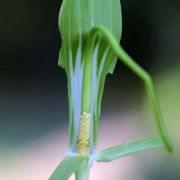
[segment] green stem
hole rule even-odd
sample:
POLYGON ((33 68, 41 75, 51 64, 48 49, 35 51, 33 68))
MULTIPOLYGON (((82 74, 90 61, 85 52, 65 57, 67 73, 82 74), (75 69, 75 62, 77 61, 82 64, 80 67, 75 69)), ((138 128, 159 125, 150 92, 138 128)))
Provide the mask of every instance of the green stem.
POLYGON ((105 28, 101 26, 99 26, 94 28, 93 29, 91 32, 92 36, 99 31, 100 32, 101 32, 103 36, 107 41, 110 45, 115 54, 118 56, 121 61, 122 62, 130 69, 144 82, 148 96, 149 96, 150 102, 155 115, 156 120, 160 134, 167 148, 172 153, 174 148, 168 134, 162 117, 161 112, 159 105, 159 103, 154 90, 154 86, 152 82, 151 76, 142 68, 131 58, 119 44, 118 42, 112 34, 105 28))
POLYGON ((92 85, 92 60, 89 54, 89 52, 87 56, 85 56, 84 65, 83 81, 82 88, 82 108, 81 113, 85 112, 89 113, 90 111, 91 105, 92 85))
POLYGON ((81 102, 82 104, 81 113, 85 112, 89 113, 91 109, 92 90, 92 76, 93 60, 92 61, 93 54, 93 50, 94 38, 91 38, 89 35, 86 45, 86 47, 84 55, 84 69, 83 76, 82 93, 82 98, 81 102))
POLYGON ((75 179, 78 180, 88 180, 89 178, 89 167, 87 162, 84 162, 76 172, 75 175, 75 179))

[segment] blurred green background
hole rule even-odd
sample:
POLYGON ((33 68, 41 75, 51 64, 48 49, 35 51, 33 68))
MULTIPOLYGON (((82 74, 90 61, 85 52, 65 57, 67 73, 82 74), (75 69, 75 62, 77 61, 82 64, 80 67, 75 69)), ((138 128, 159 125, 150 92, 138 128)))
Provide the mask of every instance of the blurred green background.
MULTIPOLYGON (((59 9, 61 4, 60 0, 49 1, 47 0, 40 1, 30 0, 0 0, 0 180, 46 180, 68 149, 68 109, 67 84, 65 72, 57 66, 58 54, 61 43, 60 35, 57 24, 59 9)), ((122 0, 123 26, 123 32, 121 42, 122 45, 135 60, 145 69, 152 74, 166 123, 168 129, 176 147, 176 154, 170 155, 162 148, 144 152, 128 157, 123 158, 109 164, 95 164, 91 173, 91 179, 96 180, 102 179, 125 180, 180 180, 180 120, 180 26, 180 0, 174 0, 128 1, 122 0)), ((118 61, 114 74, 107 77, 102 105, 102 114, 98 150, 111 145, 133 139, 157 134, 157 132, 142 82, 122 64, 118 61)))

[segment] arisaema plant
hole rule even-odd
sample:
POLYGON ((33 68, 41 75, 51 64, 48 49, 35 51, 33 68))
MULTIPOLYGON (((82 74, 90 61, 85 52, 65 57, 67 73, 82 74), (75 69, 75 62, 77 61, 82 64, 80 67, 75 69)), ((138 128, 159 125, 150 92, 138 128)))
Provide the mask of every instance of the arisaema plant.
POLYGON ((76 180, 88 180, 90 169, 94 161, 101 162, 109 162, 121 157, 140 151, 165 145, 168 151, 173 152, 173 147, 165 127, 161 114, 158 102, 155 94, 152 80, 150 75, 133 60, 119 44, 121 38, 122 24, 120 0, 64 0, 61 7, 59 17, 59 25, 62 41, 59 57, 59 64, 65 71, 67 75, 68 83, 69 109, 69 151, 63 160, 58 166, 50 177, 49 180, 67 180, 74 172, 76 180), (98 134, 100 113, 101 109, 101 103, 106 75, 113 72, 117 59, 121 61, 129 68, 143 81, 153 111, 155 116, 156 122, 159 132, 159 137, 147 137, 143 139, 130 142, 114 146, 98 152, 96 148, 98 134))

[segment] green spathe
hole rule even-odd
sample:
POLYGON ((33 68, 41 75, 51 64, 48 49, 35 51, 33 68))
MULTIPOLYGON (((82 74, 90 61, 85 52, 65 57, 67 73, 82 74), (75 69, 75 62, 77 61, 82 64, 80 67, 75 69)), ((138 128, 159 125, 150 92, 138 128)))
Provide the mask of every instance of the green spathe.
MULTIPOLYGON (((69 50, 73 51, 72 52, 73 58, 73 63, 74 67, 76 62, 75 63, 78 48, 81 41, 82 41, 82 53, 86 46, 87 38, 89 33, 93 27, 97 26, 103 26, 109 30, 113 34, 117 41, 119 41, 121 36, 122 30, 121 9, 119 0, 110 0, 112 1, 106 0, 64 0, 61 7, 59 18, 59 26, 61 34, 62 42, 62 47, 61 47, 59 63, 62 67, 64 67, 67 72, 68 68, 69 50)), ((102 52, 99 52, 99 56, 103 56, 104 50, 109 45, 106 43, 101 43, 101 48, 100 48, 102 52)))
POLYGON ((115 38, 119 42, 121 37, 122 29, 121 8, 119 0, 64 0, 61 7, 59 18, 59 25, 62 41, 59 58, 59 65, 65 69, 68 79, 69 108, 70 115, 69 132, 69 138, 70 146, 73 146, 73 151, 76 151, 75 143, 78 132, 79 121, 78 120, 83 111, 91 114, 91 146, 95 146, 97 142, 97 137, 99 126, 99 121, 104 84, 107 73, 112 73, 116 64, 117 56, 110 47, 109 44, 99 32, 95 33, 91 33, 91 30, 98 25, 107 29, 115 38))

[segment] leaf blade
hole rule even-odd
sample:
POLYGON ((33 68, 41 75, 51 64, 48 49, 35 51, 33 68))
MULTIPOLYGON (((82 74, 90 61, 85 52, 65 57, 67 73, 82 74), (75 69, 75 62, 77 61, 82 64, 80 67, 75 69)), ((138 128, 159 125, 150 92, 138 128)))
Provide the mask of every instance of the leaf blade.
POLYGON ((117 159, 121 157, 135 153, 140 151, 154 148, 159 147, 163 145, 164 145, 162 138, 158 137, 148 137, 150 138, 146 138, 138 140, 137 140, 127 143, 125 143, 108 148, 96 153, 95 158, 97 162, 109 162, 117 159))

